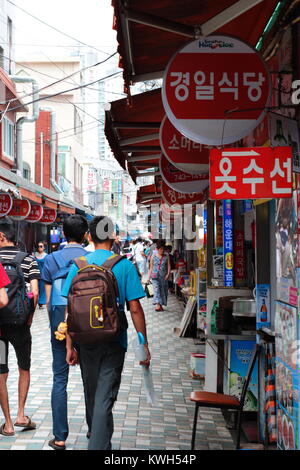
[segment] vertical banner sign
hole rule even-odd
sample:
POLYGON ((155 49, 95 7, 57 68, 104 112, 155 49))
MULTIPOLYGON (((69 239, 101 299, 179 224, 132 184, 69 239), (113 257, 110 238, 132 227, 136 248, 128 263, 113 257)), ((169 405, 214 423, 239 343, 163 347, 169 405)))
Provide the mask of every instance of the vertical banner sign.
POLYGON ((234 287, 234 272, 233 267, 234 263, 233 250, 233 215, 232 200, 224 200, 223 203, 223 236, 224 244, 223 242, 224 250, 224 287, 234 287))
POLYGON ((203 211, 203 223, 204 239, 204 245, 206 248, 207 242, 207 208, 205 205, 205 209, 203 211))
POLYGON ((244 280, 246 277, 245 266, 246 262, 245 257, 244 234, 244 230, 235 230, 234 233, 234 273, 235 279, 240 280, 244 280))
POLYGON ((216 251, 217 255, 223 255, 223 220, 222 215, 223 217, 223 211, 222 202, 220 201, 216 201, 215 205, 216 217, 215 215, 216 221, 215 231, 216 229, 215 237, 215 241, 216 251))

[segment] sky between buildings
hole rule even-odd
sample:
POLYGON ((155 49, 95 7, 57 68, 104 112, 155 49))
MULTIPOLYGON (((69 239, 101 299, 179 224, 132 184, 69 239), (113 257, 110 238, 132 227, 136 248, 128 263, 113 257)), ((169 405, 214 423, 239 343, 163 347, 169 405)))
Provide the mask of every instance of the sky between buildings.
MULTIPOLYGON (((111 0, 53 0, 49 1, 43 0, 12 0, 12 2, 49 24, 71 36, 98 49, 100 61, 106 56, 99 51, 110 54, 117 50, 116 33, 112 30, 113 14, 113 10, 111 6, 111 0)), ((16 7, 15 36, 17 60, 27 58, 33 55, 41 57, 47 56, 54 60, 55 57, 68 56, 76 45, 80 51, 82 46, 71 39, 58 33, 37 21, 16 7)))

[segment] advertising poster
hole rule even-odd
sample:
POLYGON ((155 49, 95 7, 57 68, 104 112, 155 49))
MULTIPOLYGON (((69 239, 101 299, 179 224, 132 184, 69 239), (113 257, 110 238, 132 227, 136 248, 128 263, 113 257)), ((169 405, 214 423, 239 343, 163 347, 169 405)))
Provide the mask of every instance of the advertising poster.
MULTIPOLYGON (((249 366, 253 353, 255 345, 255 341, 246 341, 231 341, 230 365, 229 388, 229 394, 240 398, 245 377, 248 371, 249 366)), ((258 401, 258 365, 256 361, 250 382, 245 401, 244 411, 257 411, 258 401)))
POLYGON ((297 260, 298 232, 297 225, 297 192, 294 190, 292 198, 284 199, 279 199, 277 203, 277 209, 275 225, 276 247, 276 267, 277 289, 277 299, 297 307, 298 301, 296 276, 297 260))
POLYGON ((279 114, 273 113, 269 113, 270 137, 272 147, 280 146, 284 146, 288 145, 292 148, 293 158, 293 171, 299 173, 300 171, 300 147, 299 138, 298 125, 296 120, 285 117, 279 114))
POLYGON ((297 325, 298 321, 297 314, 297 308, 294 307, 281 302, 276 302, 275 326, 276 336, 276 357, 292 369, 295 370, 297 365, 295 360, 293 354, 295 350, 295 343, 297 340, 297 325))
POLYGON ((278 447, 282 450, 292 450, 299 449, 298 436, 299 428, 298 424, 299 406, 299 374, 294 370, 278 358, 276 360, 276 387, 277 409, 277 439, 278 447))
POLYGON ((257 308, 256 313, 257 311, 256 329, 259 330, 263 328, 270 328, 271 324, 270 313, 271 308, 270 297, 270 284, 256 284, 256 304, 257 308))

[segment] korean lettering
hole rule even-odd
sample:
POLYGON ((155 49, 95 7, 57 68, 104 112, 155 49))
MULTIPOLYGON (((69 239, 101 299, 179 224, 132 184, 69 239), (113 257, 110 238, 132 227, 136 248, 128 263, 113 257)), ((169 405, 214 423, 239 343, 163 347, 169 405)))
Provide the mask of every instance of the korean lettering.
MULTIPOLYGON (((281 169, 280 164, 279 158, 276 158, 275 161, 274 168, 270 174, 270 176, 272 179, 278 174, 281 178, 285 178, 285 174, 283 170, 281 169)), ((272 190, 274 194, 291 194, 293 189, 289 188, 281 188, 277 187, 277 181, 272 181, 272 190)), ((289 158, 283 163, 283 167, 287 170, 287 182, 290 183, 291 181, 291 159, 289 158)))
POLYGON ((170 86, 172 87, 176 87, 175 90, 175 96, 177 100, 182 102, 187 100, 189 96, 189 88, 188 88, 190 84, 190 74, 189 72, 185 73, 179 72, 171 72, 171 77, 177 77, 175 81, 170 82, 170 86))
MULTIPOLYGON (((243 178, 243 183, 246 184, 251 184, 251 194, 254 195, 256 194, 256 185, 259 184, 263 184, 264 182, 264 178, 252 177, 250 178, 243 178)), ((264 171, 262 167, 261 169, 257 164, 255 159, 251 159, 251 161, 248 167, 243 170, 243 174, 246 175, 254 171, 258 174, 263 175, 264 171)))
POLYGON ((222 194, 226 192, 230 194, 236 194, 236 189, 229 186, 228 182, 233 182, 237 180, 237 176, 229 176, 232 170, 232 163, 230 159, 226 157, 220 160, 219 169, 223 176, 216 176, 215 179, 216 182, 222 182, 224 183, 222 187, 217 189, 216 192, 217 195, 222 194))
POLYGON ((195 93, 196 100, 214 100, 214 83, 215 81, 214 74, 212 71, 209 75, 209 85, 203 85, 206 81, 206 77, 205 73, 201 71, 197 71, 194 75, 194 81, 196 85, 196 95, 195 93))
POLYGON ((238 83, 239 82, 238 78, 238 74, 236 71, 234 74, 234 82, 233 82, 229 79, 228 74, 227 72, 224 72, 222 78, 218 83, 218 84, 220 88, 220 92, 224 93, 233 93, 234 95, 234 100, 238 100, 239 96, 238 83))
POLYGON ((261 72, 258 75, 258 80, 256 76, 257 74, 254 72, 245 72, 243 75, 243 85, 248 87, 248 97, 252 102, 256 102, 260 100, 262 93, 262 85, 265 81, 266 79, 261 72))
POLYGON ((180 148, 178 140, 177 142, 176 134, 174 134, 172 140, 168 143, 170 144, 168 148, 171 150, 179 150, 180 148))

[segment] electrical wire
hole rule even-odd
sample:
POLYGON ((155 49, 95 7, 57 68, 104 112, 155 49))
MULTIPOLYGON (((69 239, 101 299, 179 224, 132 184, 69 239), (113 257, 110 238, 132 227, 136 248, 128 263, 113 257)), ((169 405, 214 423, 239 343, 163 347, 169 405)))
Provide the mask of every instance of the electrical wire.
MULTIPOLYGON (((43 101, 48 98, 59 96, 66 93, 71 93, 69 92, 74 91, 80 89, 88 87, 87 86, 95 84, 117 75, 119 75, 123 72, 116 72, 114 73, 96 80, 86 84, 82 85, 76 87, 52 94, 47 97, 43 97, 29 102, 11 109, 9 110, 12 112, 34 103, 38 102, 43 101)), ((1 114, 3 114, 3 111, 1 111, 1 114)))
MULTIPOLYGON (((117 52, 115 52, 104 60, 90 66, 85 67, 63 78, 59 79, 56 80, 56 81, 37 90, 37 94, 44 90, 51 87, 56 85, 59 83, 66 81, 73 76, 78 74, 84 72, 84 71, 95 67, 101 65, 106 62, 117 54, 117 52)), ((7 100, 6 102, 2 102, 1 104, 5 104, 9 101, 16 101, 20 99, 23 99, 27 97, 32 95, 32 92, 24 95, 21 95, 17 98, 12 99, 14 100, 7 100)), ((61 70, 63 70, 61 68, 57 66, 57 63, 53 62, 51 59, 46 56, 50 62, 51 62, 55 65, 61 70)), ((22 62, 19 62, 13 61, 17 64, 23 66, 22 62)), ((39 72, 29 67, 26 68, 30 69, 35 72, 39 72)), ((50 78, 54 78, 47 74, 43 74, 50 78)), ((74 83, 79 86, 77 82, 72 81, 72 85, 74 83)), ((8 58, 2 55, 2 57, 8 59, 8 58)))
POLYGON ((22 11, 29 16, 33 18, 37 21, 52 29, 61 34, 73 40, 77 43, 81 44, 89 48, 96 50, 101 53, 107 55, 108 55, 108 53, 100 50, 95 47, 88 44, 82 41, 81 41, 74 37, 64 32, 44 21, 26 10, 16 4, 10 0, 7 0, 8 2, 9 3, 17 8, 22 11))

